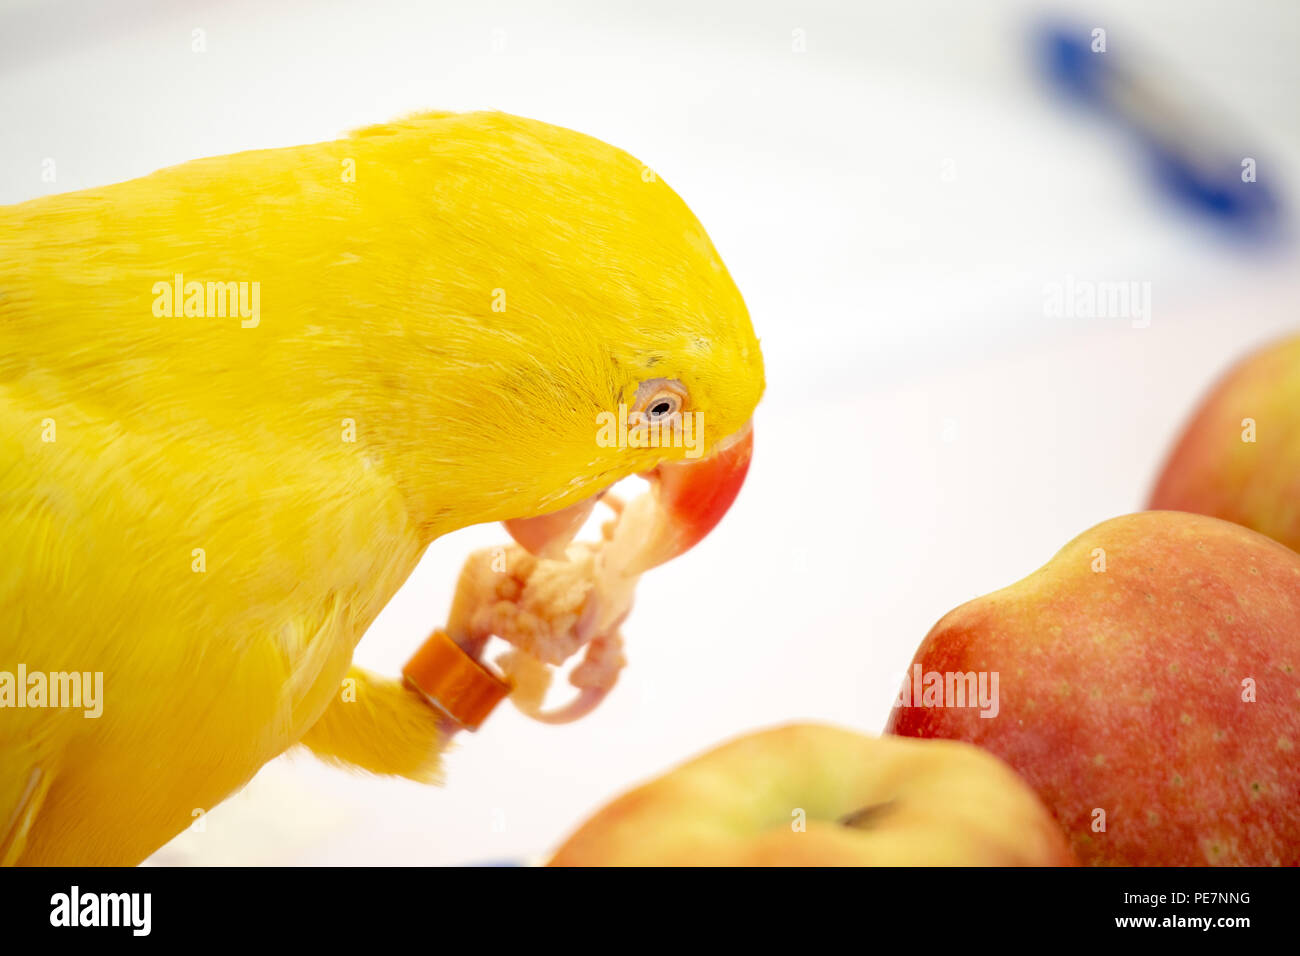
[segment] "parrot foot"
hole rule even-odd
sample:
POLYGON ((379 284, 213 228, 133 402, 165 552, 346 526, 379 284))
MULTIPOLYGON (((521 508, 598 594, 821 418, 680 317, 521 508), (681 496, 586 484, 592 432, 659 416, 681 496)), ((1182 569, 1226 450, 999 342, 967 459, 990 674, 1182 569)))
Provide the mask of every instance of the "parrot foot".
POLYGON ((511 649, 495 661, 512 684, 511 700, 524 714, 545 723, 566 723, 591 713, 613 687, 625 662, 620 626, 630 611, 637 577, 625 575, 610 559, 610 546, 628 509, 612 494, 601 498, 616 517, 603 525, 601 542, 572 542, 560 559, 539 558, 517 545, 480 550, 469 557, 461 573, 446 634, 477 658, 492 635, 510 643, 511 649), (581 651, 584 656, 569 676, 569 683, 580 691, 572 701, 554 710, 541 709, 554 669, 561 666, 581 651))

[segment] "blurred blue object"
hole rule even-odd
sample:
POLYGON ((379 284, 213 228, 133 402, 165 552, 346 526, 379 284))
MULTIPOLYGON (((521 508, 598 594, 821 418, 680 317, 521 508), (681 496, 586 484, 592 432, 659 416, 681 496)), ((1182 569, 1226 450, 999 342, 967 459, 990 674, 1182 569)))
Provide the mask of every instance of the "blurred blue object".
POLYGON ((1253 241, 1281 239, 1284 211, 1279 192, 1254 178, 1258 155, 1240 150, 1241 139, 1228 140, 1229 132, 1200 119, 1206 107, 1171 76, 1156 84, 1129 68, 1123 55, 1106 49, 1104 35, 1097 37, 1092 30, 1072 25, 1050 24, 1040 28, 1034 38, 1041 65, 1054 88, 1123 128, 1136 142, 1148 160, 1159 189, 1181 205, 1209 219, 1237 237, 1253 241))

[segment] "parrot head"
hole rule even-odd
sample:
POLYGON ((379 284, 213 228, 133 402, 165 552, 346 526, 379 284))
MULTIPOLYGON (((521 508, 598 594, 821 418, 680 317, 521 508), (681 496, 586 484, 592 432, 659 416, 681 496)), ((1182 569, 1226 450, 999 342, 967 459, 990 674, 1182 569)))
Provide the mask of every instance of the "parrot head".
POLYGON ((563 469, 582 497, 560 508, 505 520, 516 541, 538 556, 560 557, 610 484, 634 472, 651 481, 655 515, 642 527, 636 554, 627 555, 626 574, 635 575, 678 556, 700 541, 722 518, 738 494, 749 467, 753 438, 751 416, 765 386, 762 356, 744 302, 699 222, 654 171, 613 148, 584 138, 565 139, 580 150, 574 161, 594 182, 575 182, 565 198, 573 204, 554 219, 554 227, 584 240, 591 259, 586 268, 564 277, 566 290, 575 297, 600 296, 600 307, 573 313, 558 329, 577 339, 558 362, 595 351, 601 366, 588 382, 588 420, 572 420, 573 434, 559 445, 573 456, 563 469))
POLYGON ((699 221, 656 172, 617 148, 569 130, 499 113, 431 114, 354 136, 389 136, 406 144, 399 158, 407 176, 433 170, 416 226, 435 255, 423 284, 446 324, 417 345, 441 357, 428 388, 437 395, 439 455, 428 467, 447 476, 449 461, 475 465, 460 499, 476 498, 475 521, 502 520, 520 545, 541 556, 559 556, 606 489, 634 473, 651 480, 656 510, 628 567, 635 574, 668 560, 696 544, 722 518, 745 480, 752 444, 751 417, 765 387, 762 355, 742 298, 699 221))

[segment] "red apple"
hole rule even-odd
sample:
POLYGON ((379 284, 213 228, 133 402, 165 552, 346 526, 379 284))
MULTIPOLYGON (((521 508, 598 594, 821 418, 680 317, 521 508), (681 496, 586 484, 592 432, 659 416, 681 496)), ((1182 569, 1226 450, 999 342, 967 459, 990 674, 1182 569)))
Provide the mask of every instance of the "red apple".
POLYGON ((1217 384, 1191 418, 1162 471, 1151 497, 1150 508, 1197 512, 1233 521, 1275 538, 1295 550, 1300 550, 1300 336, 1273 345, 1243 360, 1217 384))
POLYGON ((904 736, 955 739, 975 743, 1004 759, 1033 787, 1065 830, 1078 857, 1085 863, 1133 865, 1300 864, 1300 593, 1300 555, 1253 531, 1221 520, 1177 512, 1146 512, 1106 521, 1067 544, 1047 565, 1014 585, 963 605, 938 621, 915 655, 913 666, 923 674, 998 674, 996 716, 986 716, 946 695, 937 707, 913 691, 894 708, 887 730, 904 736))
POLYGON ((790 865, 1072 865, 1076 862, 1047 810, 1007 766, 988 754, 962 743, 869 737, 825 726, 793 725, 739 737, 622 796, 590 818, 556 853, 550 865, 790 865))

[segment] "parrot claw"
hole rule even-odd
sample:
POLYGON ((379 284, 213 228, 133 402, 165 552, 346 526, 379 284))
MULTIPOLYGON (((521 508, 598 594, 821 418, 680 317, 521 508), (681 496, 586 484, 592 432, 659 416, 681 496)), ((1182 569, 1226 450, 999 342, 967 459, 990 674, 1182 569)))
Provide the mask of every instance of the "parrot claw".
POLYGON ((568 723, 580 719, 593 711, 604 699, 613 688, 626 661, 622 654, 622 635, 616 632, 611 635, 593 640, 588 646, 583 660, 574 671, 570 678, 570 683, 579 689, 579 693, 565 705, 555 710, 530 712, 529 716, 543 723, 556 724, 568 723))
POLYGON ((600 498, 616 516, 602 527, 602 541, 569 543, 561 558, 540 557, 523 544, 487 549, 472 553, 461 573, 446 634, 477 661, 490 637, 497 636, 511 645, 511 649, 495 661, 512 685, 511 700, 525 714, 544 723, 565 723, 581 718, 594 710, 614 686, 625 663, 622 637, 618 630, 630 611, 638 575, 629 575, 610 557, 611 543, 626 533, 624 517, 634 511, 612 494, 600 498), (580 691, 572 701, 556 709, 542 710, 542 700, 550 683, 551 671, 581 652, 585 653, 568 680, 580 691))
POLYGON ((562 707, 552 711, 538 712, 528 715, 539 722, 556 725, 573 722, 591 713, 603 700, 610 688, 588 688, 583 690, 571 701, 562 707))

